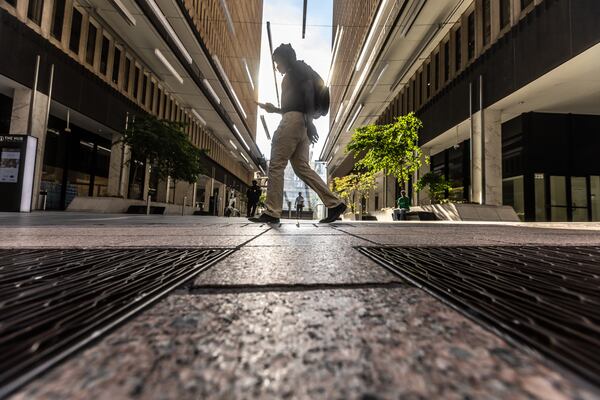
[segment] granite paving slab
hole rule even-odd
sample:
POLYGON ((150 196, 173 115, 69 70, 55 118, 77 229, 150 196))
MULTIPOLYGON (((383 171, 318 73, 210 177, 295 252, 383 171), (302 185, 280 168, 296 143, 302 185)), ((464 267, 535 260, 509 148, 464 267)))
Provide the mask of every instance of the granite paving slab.
POLYGON ((357 252, 354 248, 347 246, 338 246, 327 249, 319 245, 314 251, 309 251, 303 246, 291 246, 289 247, 244 247, 237 251, 216 267, 200 275, 195 281, 195 285, 289 285, 365 283, 401 281, 399 279, 367 257, 357 252))
POLYGON ((14 399, 231 399, 235 398, 370 399, 596 399, 598 393, 545 365, 532 356, 519 351, 417 289, 392 285, 388 288, 317 290, 285 292, 221 293, 214 291, 192 295, 172 295, 79 356, 69 360, 17 394, 14 399))

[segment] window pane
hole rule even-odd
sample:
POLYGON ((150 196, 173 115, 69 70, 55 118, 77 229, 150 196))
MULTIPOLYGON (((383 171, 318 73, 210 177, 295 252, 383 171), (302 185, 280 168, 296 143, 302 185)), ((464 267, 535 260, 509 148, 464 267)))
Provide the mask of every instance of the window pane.
POLYGON ((524 210, 524 181, 523 176, 514 177, 503 179, 503 204, 506 205, 512 206, 519 218, 523 221, 525 217, 524 210))
POLYGON ((88 64, 93 66, 95 58, 95 45, 97 32, 97 28, 91 23, 89 23, 87 42, 86 51, 86 61, 88 64))
POLYGON ((474 57, 475 53, 475 15, 473 11, 468 17, 467 37, 468 43, 468 59, 470 60, 474 57))
MULTIPOLYGON (((121 60, 121 52, 119 48, 115 47, 114 52, 113 63, 112 78, 112 82, 118 85, 119 81, 120 62, 121 60)), ((127 79, 127 75, 126 78, 124 79, 127 79)))
POLYGON ((456 30, 455 35, 455 69, 457 73, 461 68, 461 54, 462 56, 461 49, 461 30, 460 28, 456 30))
POLYGON ((550 191, 551 199, 550 197, 551 209, 551 221, 560 221, 562 222, 567 221, 567 211, 566 188, 566 178, 563 176, 550 176, 550 191))
POLYGON ((139 83, 141 71, 139 67, 136 67, 135 70, 134 74, 134 78, 133 95, 134 99, 136 99, 138 98, 139 88, 139 83))
POLYGON ((40 25, 41 24, 42 14, 44 2, 43 0, 30 0, 29 2, 27 15, 29 19, 38 25, 40 25))
POLYGON ((61 40, 63 29, 64 16, 65 8, 65 0, 54 0, 54 6, 51 31, 52 36, 59 40, 61 40))
POLYGON ((535 205, 535 221, 547 221, 546 212, 546 206, 545 183, 545 179, 543 174, 537 174, 537 172, 534 176, 535 205))
POLYGON ((127 57, 125 61, 124 74, 124 83, 123 88, 125 92, 129 91, 130 84, 130 80, 131 60, 127 57))
POLYGON ((78 10, 74 8, 73 13, 71 27, 71 31, 69 45, 69 49, 77 54, 79 53, 80 41, 81 36, 82 18, 82 14, 78 10))
POLYGON ((491 0, 483 0, 483 45, 485 46, 489 44, 491 40, 491 0))
POLYGON ((148 75, 144 74, 142 82, 142 85, 141 90, 142 88, 141 97, 141 101, 142 105, 146 105, 146 101, 147 87, 148 75))
POLYGON ((450 68, 450 49, 449 42, 444 43, 444 82, 447 82, 449 78, 450 68))
POLYGON ((500 27, 503 28, 507 26, 510 22, 510 0, 500 0, 500 27))
POLYGON ((103 36, 102 41, 101 53, 100 68, 100 73, 104 75, 106 75, 107 71, 108 61, 108 52, 109 54, 110 43, 109 39, 105 36, 103 36))
POLYGON ((590 176, 590 187, 591 193, 590 193, 592 213, 592 221, 600 221, 600 176, 590 176))
POLYGON ((522 10, 526 8, 533 3, 533 0, 521 0, 521 10, 522 10))

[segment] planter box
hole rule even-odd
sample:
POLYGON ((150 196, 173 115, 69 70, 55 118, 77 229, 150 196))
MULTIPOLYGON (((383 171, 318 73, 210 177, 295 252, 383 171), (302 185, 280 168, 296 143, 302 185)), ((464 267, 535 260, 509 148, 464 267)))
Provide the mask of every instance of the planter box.
MULTIPOLYGON (((68 206, 66 211, 77 212, 112 213, 126 213, 130 206, 139 206, 146 207, 146 202, 141 200, 126 199, 115 197, 96 197, 76 196, 68 206)), ((181 215, 181 205, 163 203, 155 202, 151 202, 151 207, 159 207, 164 208, 164 215, 181 215)), ((191 215, 198 210, 194 207, 188 206, 185 209, 185 215, 191 215)))
POLYGON ((425 205, 418 207, 423 210, 434 213, 438 219, 442 220, 459 221, 492 221, 519 222, 520 220, 512 207, 508 206, 500 206, 473 204, 451 203, 445 204, 425 205))

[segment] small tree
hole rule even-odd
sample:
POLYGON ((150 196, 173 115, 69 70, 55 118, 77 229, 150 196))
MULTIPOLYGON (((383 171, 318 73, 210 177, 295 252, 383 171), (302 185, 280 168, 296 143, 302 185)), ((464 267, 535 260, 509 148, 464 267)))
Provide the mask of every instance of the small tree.
POLYGON ((431 171, 422 176, 415 184, 415 190, 420 191, 428 186, 429 188, 429 193, 432 204, 440 204, 446 202, 446 192, 452 189, 452 184, 446 180, 444 176, 431 171))
POLYGON ((192 183, 196 182, 200 175, 206 172, 201 161, 206 157, 206 150, 197 148, 188 140, 187 135, 182 131, 186 124, 158 119, 145 113, 137 116, 124 132, 122 140, 131 150, 132 160, 144 160, 154 167, 159 177, 165 181, 169 176, 176 182, 180 180, 192 183))
POLYGON ((418 132, 422 125, 421 121, 412 112, 410 114, 398 117, 394 123, 383 125, 369 125, 356 129, 347 147, 348 151, 353 153, 357 158, 362 156, 361 160, 357 163, 357 167, 362 168, 373 174, 383 171, 396 177, 401 184, 406 183, 413 174, 421 165, 422 152, 418 145, 418 132))
POLYGON ((356 202, 361 200, 362 196, 368 198, 369 191, 375 187, 376 183, 374 175, 370 173, 357 173, 355 172, 340 178, 334 178, 332 189, 340 197, 350 206, 352 213, 356 213, 356 202))

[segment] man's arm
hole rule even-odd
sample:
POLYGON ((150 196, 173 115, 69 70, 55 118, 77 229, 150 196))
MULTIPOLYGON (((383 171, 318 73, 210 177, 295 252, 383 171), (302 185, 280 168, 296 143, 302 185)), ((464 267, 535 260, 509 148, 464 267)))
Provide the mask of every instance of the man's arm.
POLYGON ((271 103, 263 103, 257 102, 257 105, 262 108, 268 113, 274 113, 283 114, 282 110, 271 103))
POLYGON ((304 95, 305 115, 305 121, 308 132, 309 137, 314 143, 318 139, 318 135, 315 127, 313 123, 313 117, 315 112, 314 93, 314 85, 312 79, 304 81, 303 88, 304 95))

